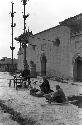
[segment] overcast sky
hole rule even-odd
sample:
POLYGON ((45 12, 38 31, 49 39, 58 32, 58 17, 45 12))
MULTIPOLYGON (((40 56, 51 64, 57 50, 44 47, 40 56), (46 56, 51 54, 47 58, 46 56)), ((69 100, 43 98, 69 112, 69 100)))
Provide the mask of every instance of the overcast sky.
MULTIPOLYGON (((33 33, 34 34, 52 27, 54 27, 59 24, 59 22, 63 21, 63 20, 68 18, 79 14, 82 13, 82 0, 29 0, 29 2, 27 2, 26 9, 26 13, 28 13, 31 15, 27 18, 26 22, 27 30, 29 26, 29 28, 33 33)), ((11 57, 11 52, 10 47, 12 42, 11 33, 11 17, 9 13, 11 10, 11 0, 0 0, 0 60, 3 57, 11 57)), ((13 0, 14 4, 14 11, 16 11, 16 13, 14 17, 14 23, 16 23, 16 27, 14 29, 14 37, 16 37, 23 33, 23 17, 22 19, 23 11, 23 6, 21 0, 13 0)), ((17 58, 17 53, 19 46, 19 44, 14 39, 14 44, 15 48, 14 53, 14 58, 17 58)))

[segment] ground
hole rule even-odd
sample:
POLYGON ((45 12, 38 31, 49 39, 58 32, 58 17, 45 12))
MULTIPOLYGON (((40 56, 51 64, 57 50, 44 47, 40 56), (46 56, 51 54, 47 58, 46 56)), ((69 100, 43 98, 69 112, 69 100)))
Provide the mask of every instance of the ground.
MULTIPOLYGON (((69 104, 61 105, 51 105, 47 103, 44 97, 40 98, 41 97, 35 97, 30 95, 29 89, 20 89, 16 90, 13 86, 13 84, 10 88, 8 84, 9 82, 9 78, 11 78, 11 76, 7 73, 0 73, 0 109, 0 125, 37 125, 81 125, 82 123, 82 106, 77 106, 70 103, 69 104)), ((69 95, 70 99, 72 96, 77 96, 79 97, 82 93, 82 88, 81 83, 72 83, 70 80, 68 84, 67 83, 63 83, 52 80, 49 80, 51 88, 52 89, 55 91, 55 85, 58 84, 59 84, 65 93, 68 98, 69 95)), ((36 77, 38 78, 31 79, 31 81, 32 83, 37 80, 38 81, 36 87, 38 88, 39 84, 42 84, 39 82, 42 82, 42 78, 40 77, 36 77)))

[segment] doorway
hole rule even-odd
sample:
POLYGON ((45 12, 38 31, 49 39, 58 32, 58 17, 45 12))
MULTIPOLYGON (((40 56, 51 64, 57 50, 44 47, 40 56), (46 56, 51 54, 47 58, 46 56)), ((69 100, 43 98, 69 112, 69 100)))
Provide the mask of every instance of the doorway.
POLYGON ((46 76, 46 57, 47 56, 43 55, 41 57, 41 76, 46 76))
POLYGON ((74 81, 78 81, 82 82, 82 57, 77 57, 75 60, 73 71, 74 79, 74 81))

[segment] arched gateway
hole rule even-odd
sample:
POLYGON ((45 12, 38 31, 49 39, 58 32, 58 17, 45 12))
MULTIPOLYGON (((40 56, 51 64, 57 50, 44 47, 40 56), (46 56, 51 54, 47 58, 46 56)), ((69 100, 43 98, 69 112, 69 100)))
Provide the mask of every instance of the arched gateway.
POLYGON ((76 57, 75 59, 74 57, 73 66, 73 75, 74 81, 78 81, 82 82, 82 58, 79 53, 76 57))

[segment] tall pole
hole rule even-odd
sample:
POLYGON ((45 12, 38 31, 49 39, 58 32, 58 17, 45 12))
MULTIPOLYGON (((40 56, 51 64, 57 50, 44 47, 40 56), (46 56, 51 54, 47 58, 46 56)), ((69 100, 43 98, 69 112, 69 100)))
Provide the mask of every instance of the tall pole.
MULTIPOLYGON (((26 55, 26 42, 24 45, 24 69, 25 69, 27 64, 26 55)), ((24 16, 23 14, 24 22, 24 35, 25 33, 26 28, 25 17, 25 5, 27 4, 24 4, 24 16)))
MULTIPOLYGON (((12 17, 12 68, 13 66, 13 15, 12 17)), ((15 3, 12 3, 12 15, 13 13, 13 4, 15 3)))
POLYGON ((26 4, 24 2, 24 16, 23 14, 24 22, 24 34, 25 32, 26 27, 25 24, 25 6, 26 4))
POLYGON ((11 14, 12 22, 11 26, 12 30, 12 46, 10 46, 10 48, 12 51, 12 72, 14 72, 14 67, 13 56, 13 52, 15 48, 13 45, 13 27, 17 26, 16 25, 15 22, 13 25, 13 19, 15 11, 14 13, 13 11, 13 7, 14 3, 12 1, 12 10, 11 14))
MULTIPOLYGON (((25 37, 26 29, 26 25, 25 21, 26 19, 29 15, 30 14, 25 15, 25 5, 27 4, 27 0, 21 0, 23 1, 24 9, 24 16, 23 14, 24 22, 24 35, 25 37)), ((24 51, 24 69, 25 69, 27 65, 26 54, 26 43, 25 39, 23 43, 24 51)))

